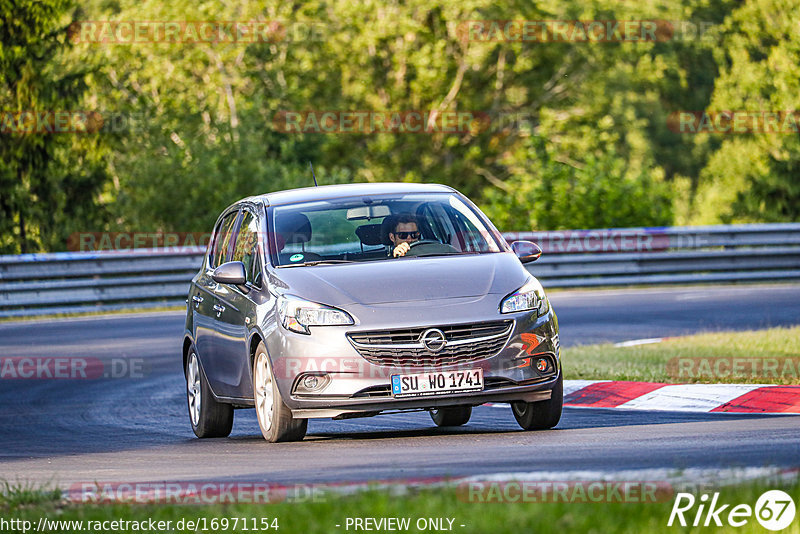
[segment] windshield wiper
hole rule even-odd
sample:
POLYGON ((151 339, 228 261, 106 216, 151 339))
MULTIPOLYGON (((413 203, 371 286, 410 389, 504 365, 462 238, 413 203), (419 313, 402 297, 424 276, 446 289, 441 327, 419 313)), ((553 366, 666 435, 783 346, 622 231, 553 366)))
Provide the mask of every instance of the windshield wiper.
POLYGON ((323 264, 333 264, 354 263, 354 261, 350 260, 330 259, 325 260, 318 260, 300 263, 287 264, 278 266, 278 268, 290 267, 307 266, 313 266, 323 264))

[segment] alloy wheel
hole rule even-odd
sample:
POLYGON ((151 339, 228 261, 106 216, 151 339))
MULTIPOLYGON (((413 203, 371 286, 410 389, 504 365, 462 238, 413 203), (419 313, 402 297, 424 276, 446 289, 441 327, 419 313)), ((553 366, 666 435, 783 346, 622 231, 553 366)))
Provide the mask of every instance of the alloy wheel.
POLYGON ((191 420, 193 425, 197 426, 199 422, 202 399, 201 391, 200 374, 199 366, 197 358, 195 354, 191 353, 189 357, 187 368, 187 387, 188 401, 191 420))
POLYGON ((255 378, 254 382, 255 386, 256 408, 259 421, 264 431, 269 431, 272 427, 274 399, 272 376, 268 356, 263 352, 259 352, 256 357, 255 374, 255 378))

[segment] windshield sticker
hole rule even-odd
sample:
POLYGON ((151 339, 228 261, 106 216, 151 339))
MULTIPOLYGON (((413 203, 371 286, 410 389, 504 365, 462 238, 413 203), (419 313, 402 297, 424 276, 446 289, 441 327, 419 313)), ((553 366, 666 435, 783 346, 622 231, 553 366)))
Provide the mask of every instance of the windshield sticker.
POLYGON ((291 262, 297 262, 302 260, 304 256, 303 254, 294 254, 289 258, 291 262))

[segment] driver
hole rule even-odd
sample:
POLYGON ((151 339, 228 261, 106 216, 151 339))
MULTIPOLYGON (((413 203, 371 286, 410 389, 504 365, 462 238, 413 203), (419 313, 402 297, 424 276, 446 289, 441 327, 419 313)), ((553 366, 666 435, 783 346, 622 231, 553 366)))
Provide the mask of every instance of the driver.
POLYGON ((388 234, 390 240, 394 246, 392 256, 395 257, 405 256, 410 249, 410 244, 420 240, 420 234, 416 217, 408 214, 398 216, 394 223, 393 229, 388 234))

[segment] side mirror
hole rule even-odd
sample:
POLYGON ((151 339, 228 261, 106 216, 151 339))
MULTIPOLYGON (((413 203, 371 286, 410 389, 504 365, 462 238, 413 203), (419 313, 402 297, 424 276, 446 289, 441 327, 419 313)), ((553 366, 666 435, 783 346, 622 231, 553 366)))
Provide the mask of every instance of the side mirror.
POLYGON ((535 261, 542 255, 542 249, 537 244, 530 241, 515 241, 511 243, 511 245, 513 251, 522 263, 527 263, 535 261))
POLYGON ((215 282, 220 283, 234 285, 244 285, 246 282, 246 274, 244 264, 239 261, 230 261, 219 266, 214 270, 212 277, 215 282))

